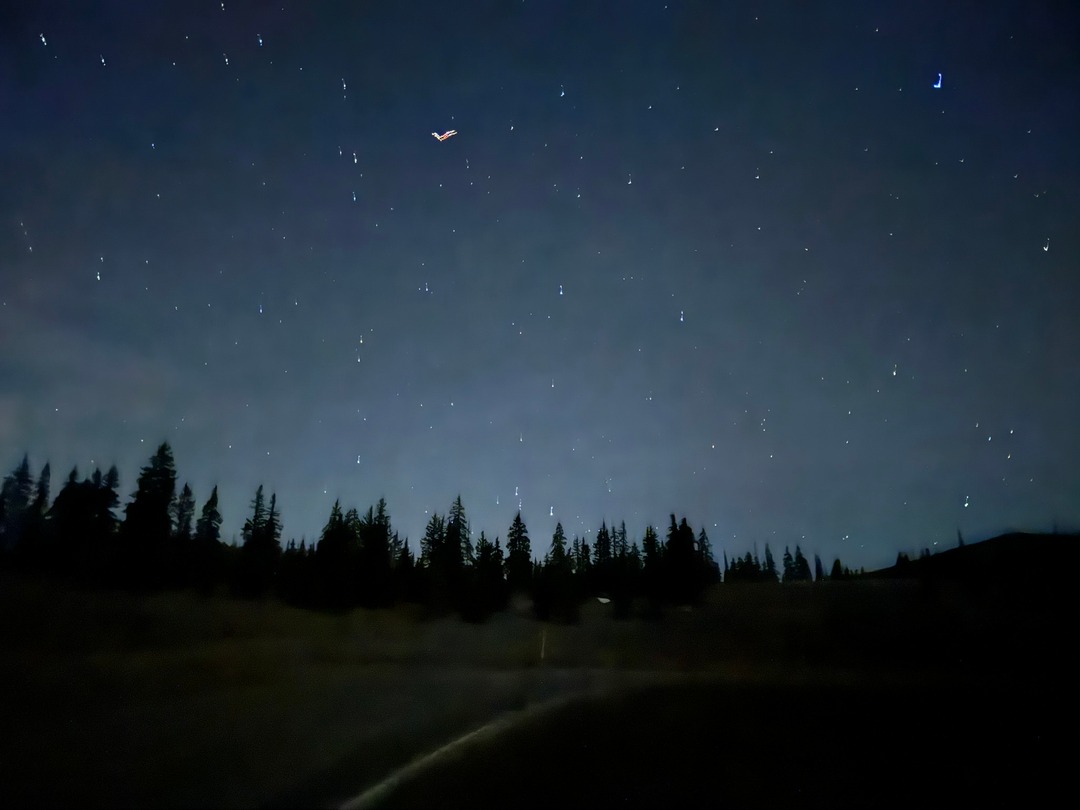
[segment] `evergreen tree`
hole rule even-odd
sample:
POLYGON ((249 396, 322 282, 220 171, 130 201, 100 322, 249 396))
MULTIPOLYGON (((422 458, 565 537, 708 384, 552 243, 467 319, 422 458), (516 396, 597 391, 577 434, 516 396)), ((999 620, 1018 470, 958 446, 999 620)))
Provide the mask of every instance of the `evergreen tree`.
POLYGON ((533 596, 534 611, 537 617, 542 620, 574 621, 577 617, 577 602, 574 591, 570 556, 567 552, 567 544, 564 531, 560 521, 556 526, 549 551, 545 557, 545 562, 535 580, 533 596))
POLYGON ((380 498, 376 509, 370 508, 359 524, 360 552, 360 604, 369 607, 381 607, 390 605, 393 601, 393 584, 391 579, 393 534, 386 502, 384 498, 380 498))
POLYGON ((4 503, 4 520, 0 527, 0 550, 10 551, 16 548, 21 541, 26 514, 32 504, 33 482, 29 464, 28 455, 24 454, 22 461, 10 475, 5 478, 0 495, 4 503))
POLYGON ((603 521, 592 546, 593 566, 593 587, 599 593, 609 593, 612 588, 614 577, 614 567, 613 546, 611 536, 606 525, 606 521, 603 521))
POLYGON ((720 581, 719 567, 714 558, 710 542, 704 527, 700 531, 696 542, 697 562, 699 572, 699 588, 705 588, 720 581))
POLYGON ((125 509, 125 519, 121 527, 122 545, 121 576, 128 586, 157 588, 165 584, 167 573, 167 553, 171 532, 171 513, 175 496, 176 474, 172 451, 168 443, 163 442, 151 458, 149 464, 141 469, 136 491, 125 509))
POLYGON ((218 490, 215 484, 210 496, 204 504, 197 522, 195 532, 195 538, 201 545, 220 544, 220 529, 222 517, 218 507, 218 490))
POLYGON ((448 572, 458 573, 462 568, 472 565, 474 561, 474 553, 471 541, 471 533, 469 525, 460 495, 459 494, 451 506, 448 516, 447 525, 446 567, 448 572))
POLYGON ((257 541, 263 530, 266 522, 266 514, 263 490, 263 485, 259 484, 251 504, 252 510, 252 516, 246 520, 242 528, 242 536, 245 545, 257 541))
POLYGON ((88 573, 87 568, 93 559, 84 534, 91 524, 94 502, 94 487, 90 481, 79 482, 77 468, 73 467, 64 485, 58 494, 46 516, 49 527, 50 544, 46 552, 49 559, 23 559, 31 565, 43 563, 54 570, 88 573))
POLYGON ((421 600, 422 594, 419 588, 416 571, 416 560, 410 549, 408 538, 396 544, 397 548, 393 572, 394 582, 394 593, 396 598, 403 601, 416 602, 421 600))
POLYGON ((354 581, 355 563, 358 552, 357 541, 343 515, 339 500, 335 500, 330 516, 322 531, 316 548, 315 555, 319 586, 325 606, 333 610, 344 610, 352 607, 355 603, 354 581))
POLYGON ((570 572, 570 562, 567 554, 566 539, 564 531, 560 521, 556 526, 552 541, 551 546, 545 561, 547 565, 561 572, 570 572))
POLYGON ((625 521, 622 521, 618 530, 615 530, 612 535, 612 555, 618 561, 624 561, 629 551, 627 540, 627 533, 625 521))
POLYGON ((186 482, 175 504, 175 538, 185 545, 192 539, 192 526, 196 504, 194 496, 189 484, 186 482))
MULTIPOLYGON (((779 581, 779 576, 774 559, 769 546, 766 542, 765 549, 765 563, 762 572, 762 576, 765 582, 771 583, 775 583, 779 581)), ((788 554, 785 558, 785 577, 786 575, 788 554)))
POLYGON ((37 483, 32 489, 33 495, 23 514, 19 533, 18 544, 22 546, 24 562, 37 566, 55 568, 55 550, 51 547, 50 538, 46 536, 45 513, 49 511, 49 485, 52 475, 49 462, 45 462, 37 483))
POLYGON ((794 559, 791 554, 788 547, 785 547, 785 551, 783 557, 783 582, 788 583, 795 579, 795 570, 794 559))
POLYGON ((439 612, 454 608, 461 560, 460 553, 460 532, 456 532, 452 539, 447 519, 437 514, 433 514, 428 523, 421 541, 422 558, 423 585, 429 606, 439 612))
POLYGON ((51 474, 51 466, 47 461, 41 472, 36 485, 34 498, 27 511, 23 528, 24 538, 27 542, 36 545, 47 543, 46 533, 45 518, 49 508, 49 494, 51 474))
POLYGON ((531 543, 519 510, 509 528, 506 549, 506 579, 509 592, 527 591, 531 586, 532 574, 532 556, 531 543))
POLYGON ((425 529, 425 533, 421 540, 421 564, 427 569, 436 569, 445 554, 443 550, 446 540, 445 519, 436 513, 431 516, 425 529))
POLYGON ((252 515, 245 523, 242 531, 243 541, 239 561, 238 579, 235 584, 236 591, 241 595, 250 598, 258 598, 270 593, 282 551, 280 541, 282 527, 276 504, 276 492, 271 495, 269 509, 264 504, 263 485, 259 485, 252 503, 252 515))
POLYGON ((803 554, 799 545, 797 545, 795 555, 793 561, 793 581, 806 582, 812 581, 812 577, 810 567, 808 562, 803 554))
POLYGON ((646 528, 642 543, 641 553, 642 557, 642 583, 644 595, 654 602, 661 598, 663 585, 663 548, 655 528, 650 525, 646 528))
POLYGON ((503 566, 502 551, 498 539, 493 543, 487 539, 485 533, 481 531, 475 549, 475 564, 468 573, 469 584, 462 596, 462 615, 469 621, 481 621, 493 612, 502 608, 505 603, 505 583, 503 575, 503 566))
POLYGON ((222 518, 218 505, 218 490, 215 484, 210 496, 204 504, 196 523, 192 554, 192 568, 190 572, 190 581, 204 593, 210 593, 223 576, 224 548, 221 542, 220 529, 222 518))
POLYGON ((665 566, 666 579, 665 598, 676 604, 691 604, 696 601, 699 589, 700 577, 700 566, 695 550, 695 536, 684 516, 677 524, 675 515, 671 514, 667 540, 665 566))
POLYGON ((819 555, 815 554, 814 556, 815 564, 815 581, 822 582, 825 580, 825 575, 823 565, 819 555))
POLYGON ((844 578, 844 572, 839 558, 835 558, 832 566, 829 577, 830 580, 840 580, 844 578))

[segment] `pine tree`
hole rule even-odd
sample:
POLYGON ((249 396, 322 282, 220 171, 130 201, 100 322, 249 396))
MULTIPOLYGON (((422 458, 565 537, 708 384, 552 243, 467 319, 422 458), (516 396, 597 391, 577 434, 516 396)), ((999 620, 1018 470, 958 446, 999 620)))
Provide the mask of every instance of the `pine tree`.
POLYGON ((445 519, 436 513, 431 516, 425 529, 425 533, 421 540, 421 562, 424 567, 430 569, 438 568, 441 560, 445 555, 443 550, 446 540, 445 519))
POLYGON ((558 522, 552 540, 551 547, 546 558, 546 564, 559 571, 570 571, 570 565, 566 545, 566 537, 561 522, 558 522))
POLYGON ((172 451, 167 442, 163 442, 151 458, 149 464, 142 468, 132 500, 125 508, 125 519, 121 527, 122 541, 122 577, 129 586, 155 588, 165 584, 167 575, 167 553, 172 527, 171 517, 176 485, 176 474, 172 451))
POLYGON ((86 535, 91 525, 94 502, 94 488, 90 480, 79 482, 77 468, 73 467, 67 479, 46 515, 49 539, 48 547, 42 550, 44 557, 34 553, 29 560, 24 556, 24 561, 32 565, 43 564, 54 570, 78 573, 89 578, 89 566, 93 562, 92 548, 86 535))
POLYGON ((556 526, 549 551, 545 557, 545 562, 537 577, 533 595, 534 612, 540 620, 555 619, 561 621, 574 621, 577 617, 577 602, 574 592, 570 556, 567 552, 567 544, 564 530, 560 522, 556 526))
POLYGON ((785 550, 783 557, 783 583, 789 583, 795 579, 795 571, 794 560, 787 546, 785 550))
POLYGON ((666 580, 664 597, 676 604, 690 604, 696 601, 699 585, 699 566, 694 544, 695 540, 694 533, 684 517, 677 524, 675 515, 671 513, 666 548, 665 570, 666 580))
POLYGON ((276 492, 271 495, 269 509, 264 504, 263 485, 259 485, 252 503, 253 515, 245 522, 242 532, 244 540, 241 550, 239 571, 235 588, 239 594, 251 598, 257 598, 266 595, 272 587, 282 551, 280 541, 282 527, 276 504, 276 492))
POLYGON ((703 588, 719 582, 720 578, 719 567, 714 558, 710 542, 704 526, 699 533, 696 543, 696 549, 699 572, 699 587, 703 588))
POLYGON ((393 535, 385 498, 380 498, 376 509, 370 508, 360 523, 359 530, 361 555, 360 560, 360 603, 369 607, 387 606, 393 602, 393 593, 391 574, 393 535))
POLYGON ((474 561, 474 553, 471 541, 471 533, 469 525, 460 495, 458 495, 450 509, 447 522, 447 534, 446 563, 447 571, 456 573, 465 567, 472 565, 474 561))
POLYGON ((345 610, 355 605, 355 562, 358 551, 356 540, 346 522, 339 500, 335 500, 328 520, 323 528, 315 550, 315 556, 321 598, 325 606, 333 610, 345 610))
POLYGON ((224 554, 220 536, 222 517, 218 507, 218 490, 215 484, 210 496, 203 506, 196 524, 192 555, 192 567, 189 573, 190 579, 202 592, 209 593, 222 578, 224 554))
POLYGON ((810 567, 808 562, 803 554, 799 545, 797 545, 793 563, 794 577, 795 581, 806 582, 812 581, 812 577, 810 567))
POLYGON ((644 595, 655 601, 662 597, 663 577, 663 548, 655 529, 651 525, 646 528, 642 543, 642 582, 644 595))
POLYGON ((619 561, 624 561, 629 551, 627 541, 627 533, 625 521, 622 521, 618 530, 614 531, 612 537, 612 554, 615 559, 619 561))
POLYGON ((598 532, 592 547, 592 551, 594 575, 594 588, 601 593, 607 593, 612 589, 614 575, 612 541, 605 520, 598 532))
POLYGON ((200 545, 207 546, 220 543, 220 529, 222 517, 218 507, 218 490, 215 484, 210 496, 202 508, 195 530, 195 538, 200 545))
POLYGON ((835 558, 832 566, 829 577, 830 580, 840 580, 844 578, 844 571, 839 558, 835 558))
POLYGON ((40 534, 43 530, 43 520, 49 507, 49 496, 51 473, 51 466, 47 461, 41 472, 36 485, 34 498, 30 508, 30 518, 34 525, 34 532, 40 534))
MULTIPOLYGON (((765 564, 762 572, 762 576, 765 582, 771 583, 775 583, 779 581, 779 577, 775 561, 768 544, 766 542, 765 549, 765 564)), ((787 569, 787 561, 788 557, 785 557, 785 576, 787 569)))
POLYGON ((245 521, 242 530, 242 536, 245 545, 253 542, 257 542, 266 522, 266 515, 263 489, 263 485, 259 484, 252 502, 252 516, 245 521))
POLYGON ((814 557, 815 563, 815 581, 819 582, 823 582, 825 578, 824 570, 822 562, 819 556, 815 553, 814 557))
POLYGON ((192 537, 192 524, 194 519, 195 505, 195 499, 189 484, 185 483, 175 505, 175 538, 185 546, 192 537))
POLYGON ((4 481, 0 493, 4 503, 4 520, 0 527, 0 549, 9 551, 16 548, 21 542, 26 514, 32 504, 33 482, 29 464, 28 455, 24 454, 22 462, 4 481))
POLYGON ((509 528, 506 549, 506 579, 508 589, 511 593, 528 590, 531 584, 532 576, 532 557, 531 542, 519 510, 509 528))

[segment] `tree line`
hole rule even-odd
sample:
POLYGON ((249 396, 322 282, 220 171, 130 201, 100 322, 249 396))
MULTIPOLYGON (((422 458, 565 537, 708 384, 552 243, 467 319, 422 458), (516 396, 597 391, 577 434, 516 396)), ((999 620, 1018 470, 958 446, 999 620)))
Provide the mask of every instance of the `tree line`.
MULTIPOLYGON (((668 605, 694 605, 711 585, 721 582, 808 582, 815 579, 800 547, 784 551, 780 570, 767 544, 762 562, 754 552, 719 566, 704 528, 697 532, 672 513, 665 537, 648 525, 640 544, 629 539, 624 521, 617 527, 603 523, 593 539, 567 538, 560 522, 543 559, 534 556, 527 526, 517 512, 503 542, 481 531, 475 540, 460 495, 445 513, 430 516, 416 554, 393 527, 384 498, 362 514, 335 501, 318 539, 282 542, 282 519, 274 492, 267 497, 261 484, 256 490, 241 532, 242 543, 223 543, 216 485, 200 509, 188 483, 177 492, 178 477, 170 445, 163 442, 140 472, 134 492, 119 518, 119 475, 115 467, 81 478, 74 468, 53 501, 49 501, 51 470, 47 462, 35 481, 27 457, 4 479, 0 495, 0 558, 7 567, 61 576, 80 585, 149 591, 192 587, 209 594, 222 589, 242 598, 277 597, 295 606, 335 611, 384 607, 407 601, 476 621, 524 600, 541 620, 574 621, 583 601, 594 596, 610 602, 617 617, 629 617, 635 603, 656 614, 668 605)), ((853 575, 836 560, 828 578, 815 555, 816 580, 853 575)))

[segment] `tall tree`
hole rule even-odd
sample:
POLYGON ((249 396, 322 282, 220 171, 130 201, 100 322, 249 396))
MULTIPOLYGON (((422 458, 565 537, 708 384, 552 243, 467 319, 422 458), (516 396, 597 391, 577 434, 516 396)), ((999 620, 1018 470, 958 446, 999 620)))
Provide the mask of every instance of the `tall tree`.
POLYGON ((629 551, 627 540, 627 533, 625 521, 621 521, 618 529, 613 532, 612 537, 612 554, 615 559, 620 561, 624 560, 629 551))
POLYGON ((195 532, 195 538, 199 543, 208 545, 212 543, 216 544, 220 542, 220 528, 222 521, 222 516, 218 507, 218 489, 215 485, 210 496, 204 504, 197 522, 195 532))
POLYGON ((468 574, 468 585, 462 596, 462 613, 465 618, 474 621, 481 620, 505 605, 505 581, 503 575, 503 566, 502 551, 497 538, 494 544, 487 539, 485 534, 482 530, 475 546, 475 564, 468 574))
POLYGON ((699 533, 696 543, 697 560, 700 572, 700 587, 706 587, 718 582, 720 578, 719 567, 714 558, 710 541, 703 526, 699 533))
MULTIPOLYGON (((770 583, 775 583, 779 581, 779 576, 774 558, 767 542, 765 548, 765 563, 762 572, 762 576, 765 582, 770 583)), ((785 576, 786 574, 787 562, 785 562, 785 576)))
POLYGON ((192 538, 192 527, 196 505, 194 496, 189 484, 185 483, 175 503, 175 537, 181 543, 186 545, 192 538))
POLYGON ((553 536, 551 546, 546 559, 548 565, 557 570, 566 572, 570 572, 570 561, 567 552, 567 546, 565 533, 560 521, 558 522, 553 536))
POLYGON ((592 545, 592 585, 597 593, 609 594, 614 586, 615 572, 615 558, 613 554, 613 542, 605 521, 603 521, 592 545))
POLYGON ((536 617, 542 620, 555 619, 561 621, 574 621, 577 616, 577 605, 574 590, 570 556, 567 550, 567 542, 561 522, 556 525, 549 551, 545 556, 545 562, 535 580, 533 591, 533 604, 536 617))
POLYGON ((46 461, 37 482, 34 506, 42 515, 49 505, 49 494, 51 474, 51 465, 46 461))
POLYGON ((825 578, 824 568, 821 560, 818 554, 814 554, 815 566, 815 581, 819 582, 823 582, 825 578))
POLYGON ((800 547, 797 543, 795 554, 793 561, 793 571, 795 581, 807 582, 812 581, 812 576, 809 564, 802 552, 800 547))
POLYGON ((241 595, 251 598, 257 598, 266 595, 272 587, 282 551, 280 540, 282 526, 276 504, 276 493, 272 493, 268 510, 264 503, 263 486, 259 485, 252 503, 252 516, 245 522, 242 533, 244 540, 241 550, 237 589, 241 595))
POLYGON ((795 580, 795 572, 794 559, 791 554, 789 548, 785 546, 785 551, 783 557, 783 582, 787 583, 795 580))
POLYGON ((335 500, 328 520, 322 530, 315 552, 316 565, 320 589, 325 606, 333 610, 345 610, 355 605, 355 566, 358 553, 358 542, 351 528, 347 525, 339 500, 335 500))
POLYGON ((158 588, 166 582, 167 550, 171 533, 171 516, 177 478, 171 447, 164 441, 151 458, 149 464, 141 469, 133 499, 125 508, 125 519, 121 527, 123 563, 123 577, 129 586, 158 588))
POLYGON ((380 498, 376 509, 370 508, 360 522, 359 528, 360 548, 360 603, 368 607, 387 606, 393 602, 393 594, 391 578, 393 535, 385 498, 380 498))
POLYGON ((445 518, 434 512, 425 527, 425 532, 421 540, 421 564, 428 569, 435 569, 440 567, 441 561, 445 556, 444 548, 446 541, 446 535, 445 518))
POLYGON ((677 523, 675 515, 671 513, 666 550, 665 570, 666 578, 665 597, 677 604, 690 604, 696 601, 699 585, 700 566, 695 551, 695 535, 684 517, 677 523))
POLYGON ((32 503, 33 491, 33 481, 29 464, 28 455, 24 454, 22 461, 11 474, 5 477, 0 494, 4 503, 4 520, 0 527, 0 550, 13 550, 21 540, 26 515, 32 503))
POLYGON ((655 528, 650 525, 646 528, 642 543, 642 583, 645 596, 654 601, 661 599, 663 586, 663 555, 664 549, 655 528))
POLYGON ((190 581, 204 593, 210 593, 223 577, 224 548, 221 542, 220 531, 222 517, 219 507, 218 487, 214 485, 210 496, 203 506, 196 524, 192 553, 192 568, 190 572, 190 581))
POLYGON ((451 506, 446 524, 447 534, 446 558, 445 563, 448 572, 457 573, 461 568, 472 565, 474 561, 474 553, 471 540, 471 531, 460 494, 458 495, 451 506))
POLYGON ((510 592, 527 591, 531 585, 532 567, 532 557, 531 542, 524 522, 519 511, 516 515, 508 531, 506 550, 506 574, 507 586, 510 592))
POLYGON ((266 520, 266 512, 263 485, 259 484, 251 504, 252 510, 252 516, 246 520, 242 528, 242 535, 245 545, 253 541, 257 541, 264 528, 266 520))

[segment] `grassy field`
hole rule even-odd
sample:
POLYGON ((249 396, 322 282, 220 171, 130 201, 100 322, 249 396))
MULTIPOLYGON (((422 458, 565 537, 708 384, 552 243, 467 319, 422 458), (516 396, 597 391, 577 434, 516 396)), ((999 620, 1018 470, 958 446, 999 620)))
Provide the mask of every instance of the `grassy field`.
MULTIPOLYGON (((772 689, 770 702, 827 688, 871 711, 868 695, 897 694, 965 683, 976 692, 1038 682, 1049 662, 1032 658, 1044 654, 1045 618, 1008 604, 975 604, 963 594, 902 583, 838 583, 812 587, 719 586, 695 611, 670 611, 662 621, 615 621, 604 604, 587 603, 578 626, 541 625, 522 615, 505 612, 478 626, 450 619, 424 621, 410 608, 332 616, 297 610, 274 603, 252 603, 180 593, 147 596, 62 590, 48 583, 0 578, 0 763, 1 806, 262 806, 333 805, 361 793, 411 761, 494 719, 575 695, 627 700, 644 688, 678 688, 695 699, 666 715, 705 718, 739 689, 772 689), (694 688, 716 695, 712 703, 694 688)), ((530 738, 558 740, 561 727, 530 738)), ((417 805, 436 794, 411 794, 417 805)))

